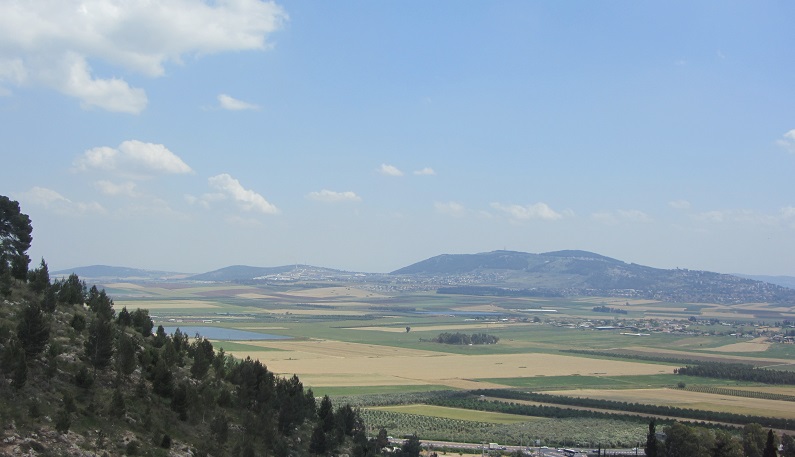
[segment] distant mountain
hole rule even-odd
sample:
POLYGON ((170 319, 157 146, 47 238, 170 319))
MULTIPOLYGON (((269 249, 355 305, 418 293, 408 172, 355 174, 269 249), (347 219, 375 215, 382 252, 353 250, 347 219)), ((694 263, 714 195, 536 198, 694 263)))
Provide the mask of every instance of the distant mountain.
POLYGON ((775 284, 784 287, 795 289, 795 277, 789 276, 779 276, 757 275, 735 274, 733 275, 743 278, 775 284))
POLYGON ((73 273, 77 274, 81 279, 104 280, 160 280, 181 279, 189 275, 182 273, 150 270, 122 267, 102 265, 93 265, 89 266, 78 267, 50 272, 51 276, 56 277, 67 276, 73 273))
POLYGON ((320 280, 330 278, 343 279, 355 276, 358 274, 343 271, 307 265, 295 265, 271 267, 257 267, 241 265, 235 265, 204 273, 187 277, 186 280, 199 281, 229 282, 268 281, 320 280))
POLYGON ((678 302, 744 303, 758 301, 762 302, 795 304, 795 290, 768 283, 726 274, 678 269, 668 270, 627 263, 608 257, 585 251, 566 250, 538 254, 510 251, 496 251, 474 254, 439 255, 394 271, 391 275, 410 276, 426 282, 435 282, 441 286, 466 286, 468 293, 473 293, 472 287, 503 287, 517 291, 526 290, 529 296, 557 294, 569 296, 581 295, 620 296, 678 302))

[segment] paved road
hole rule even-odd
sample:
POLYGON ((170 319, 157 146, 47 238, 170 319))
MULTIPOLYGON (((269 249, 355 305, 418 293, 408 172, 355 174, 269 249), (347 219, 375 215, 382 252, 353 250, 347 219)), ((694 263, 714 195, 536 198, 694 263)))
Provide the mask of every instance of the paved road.
MULTIPOLYGON (((425 440, 421 440, 421 445, 425 448, 440 448, 444 447, 451 448, 467 449, 475 453, 482 451, 488 452, 488 445, 468 443, 425 440)), ((505 446, 505 451, 510 452, 521 450, 530 456, 547 457, 567 457, 566 454, 554 448, 540 447, 505 446)), ((603 449, 603 454, 633 456, 645 456, 643 449, 633 449, 625 448, 623 449, 603 449)), ((391 439, 391 444, 398 446, 403 444, 404 440, 400 439, 391 439)), ((592 449, 585 448, 575 448, 575 450, 581 451, 583 456, 592 449)))

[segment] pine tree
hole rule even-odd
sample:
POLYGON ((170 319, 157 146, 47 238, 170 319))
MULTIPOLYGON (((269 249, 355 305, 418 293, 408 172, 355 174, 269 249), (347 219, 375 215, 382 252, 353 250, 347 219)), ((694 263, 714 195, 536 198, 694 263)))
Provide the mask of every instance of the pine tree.
POLYGON ((89 361, 95 369, 103 369, 110 364, 113 353, 113 338, 114 326, 112 322, 96 315, 92 320, 89 326, 89 334, 85 344, 85 354, 89 359, 89 361))
POLYGON ((129 336, 125 333, 121 331, 118 341, 117 362, 117 366, 119 373, 128 376, 134 372, 137 365, 137 357, 136 359, 137 346, 133 338, 129 336))
POLYGON ((654 419, 649 422, 647 438, 645 449, 645 455, 648 457, 657 457, 658 453, 658 441, 656 435, 656 423, 654 419))
POLYGON ((38 304, 30 303, 23 310, 22 318, 18 325, 17 332, 17 336, 25 351, 27 357, 30 359, 36 356, 42 352, 49 340, 50 334, 50 327, 45 315, 38 304))
POLYGON ((28 272, 28 283, 30 288, 33 292, 40 293, 46 290, 50 285, 50 279, 47 264, 42 257, 39 268, 32 270, 28 272))
POLYGON ((772 429, 769 429, 768 433, 765 447, 763 453, 763 457, 778 457, 776 442, 776 437, 772 429))

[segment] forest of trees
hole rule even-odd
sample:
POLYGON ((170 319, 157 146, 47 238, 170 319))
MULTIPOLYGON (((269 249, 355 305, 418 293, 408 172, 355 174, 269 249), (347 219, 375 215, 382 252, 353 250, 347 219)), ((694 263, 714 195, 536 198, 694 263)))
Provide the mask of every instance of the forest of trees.
POLYGON ((460 345, 470 345, 495 344, 499 341, 499 337, 483 333, 475 333, 470 335, 458 332, 454 333, 445 332, 440 334, 435 338, 430 341, 438 343, 460 345))
POLYGON ((701 427, 690 426, 677 422, 665 427, 662 434, 657 434, 656 423, 653 419, 649 424, 649 429, 644 449, 646 457, 776 457, 780 455, 784 457, 795 457, 795 440, 791 435, 783 434, 780 440, 778 436, 772 429, 765 430, 761 425, 754 423, 746 425, 739 436, 728 431, 716 429, 711 430, 701 427), (781 454, 777 453, 780 444, 783 449, 781 454))
MULTIPOLYGON (((51 281, 45 260, 29 272, 27 252, 32 239, 30 219, 20 211, 18 203, 0 195, 0 373, 0 423, 9 424, 21 443, 18 452, 34 451, 46 455, 65 454, 70 442, 61 438, 45 439, 52 431, 85 450, 106 455, 165 455, 176 446, 195 455, 259 456, 324 455, 343 453, 359 457, 380 455, 389 444, 384 429, 375 437, 368 437, 359 411, 348 405, 334 406, 327 395, 317 402, 311 389, 305 389, 298 377, 284 378, 271 373, 258 359, 235 360, 200 336, 191 338, 177 329, 171 336, 159 325, 156 330, 147 310, 115 310, 112 298, 95 286, 89 288, 76 274, 51 281)), ((389 455, 416 456, 420 451, 417 437, 389 455)))

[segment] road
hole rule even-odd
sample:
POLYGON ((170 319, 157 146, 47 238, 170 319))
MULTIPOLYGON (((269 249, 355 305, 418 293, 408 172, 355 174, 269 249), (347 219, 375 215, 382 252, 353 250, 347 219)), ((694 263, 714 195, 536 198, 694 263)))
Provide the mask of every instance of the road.
MULTIPOLYGON (((425 449, 444 448, 452 448, 469 450, 474 454, 481 452, 488 454, 488 443, 484 444, 480 444, 456 442, 450 442, 427 440, 421 440, 421 444, 425 449)), ((548 457, 569 457, 565 453, 555 448, 543 447, 533 447, 505 446, 505 452, 513 452, 521 449, 527 456, 548 457)), ((625 448, 621 449, 602 449, 602 455, 645 456, 644 450, 641 448, 636 450, 633 448, 625 448)), ((592 450, 587 448, 573 448, 582 453, 574 455, 584 456, 592 450)), ((403 444, 404 440, 400 439, 390 439, 392 445, 399 446, 403 444)))

